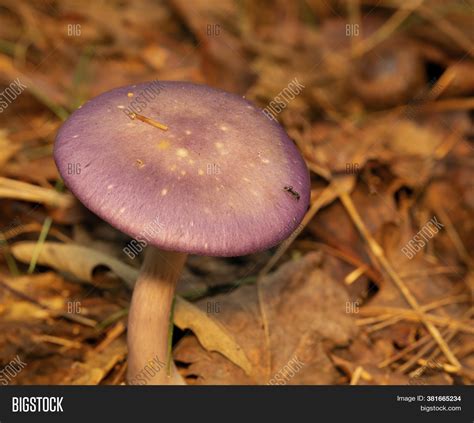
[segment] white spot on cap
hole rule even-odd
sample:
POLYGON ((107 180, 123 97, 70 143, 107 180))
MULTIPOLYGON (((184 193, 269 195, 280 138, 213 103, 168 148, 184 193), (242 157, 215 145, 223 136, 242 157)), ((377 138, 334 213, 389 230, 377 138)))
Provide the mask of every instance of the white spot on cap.
POLYGON ((183 158, 188 156, 188 150, 184 148, 178 148, 176 151, 176 155, 179 157, 183 157, 183 158))
POLYGON ((120 209, 119 212, 121 214, 125 211, 125 207, 124 207, 120 209))
POLYGON ((79 137, 79 135, 74 135, 73 137, 74 139, 79 137))
POLYGON ((122 105, 118 105, 117 108, 122 109, 124 109, 126 107, 122 105))
POLYGON ((264 158, 265 159, 261 159, 262 163, 265 163, 266 164, 270 162, 268 159, 264 158))
POLYGON ((224 146, 224 144, 220 142, 216 142, 214 145, 217 147, 215 148, 222 149, 224 146))
POLYGON ((112 184, 111 184, 107 186, 108 191, 109 190, 113 189, 114 185, 112 184))
POLYGON ((204 171, 201 169, 198 170, 198 175, 204 175, 204 171))
POLYGON ((186 130, 185 133, 186 135, 190 135, 191 133, 191 131, 190 130, 186 130))
POLYGON ((167 194, 168 190, 165 188, 161 190, 161 195, 164 196, 167 194))
POLYGON ((185 174, 186 176, 186 171, 183 170, 182 169, 180 173, 182 173, 180 174, 184 176, 185 174))
POLYGON ((221 125, 220 128, 222 131, 227 131, 228 129, 228 127, 224 125, 221 125))

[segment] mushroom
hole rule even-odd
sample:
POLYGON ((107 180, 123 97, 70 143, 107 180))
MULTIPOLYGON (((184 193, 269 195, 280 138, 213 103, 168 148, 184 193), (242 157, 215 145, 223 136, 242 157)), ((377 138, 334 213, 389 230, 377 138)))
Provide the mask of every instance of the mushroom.
POLYGON ((211 87, 186 82, 169 81, 160 83, 160 91, 152 98, 143 95, 155 86, 156 81, 114 89, 94 98, 75 111, 59 130, 54 147, 55 161, 66 185, 85 206, 101 218, 147 247, 138 279, 134 288, 128 319, 128 383, 133 383, 148 363, 156 360, 167 364, 152 377, 144 378, 146 384, 178 384, 183 382, 172 361, 168 363, 170 314, 176 285, 188 254, 215 256, 240 256, 270 248, 288 237, 298 226, 308 208, 310 193, 309 173, 302 157, 281 126, 244 98, 211 87), (142 102, 131 103, 131 99, 142 97, 142 102), (81 172, 68 172, 73 167, 81 172))

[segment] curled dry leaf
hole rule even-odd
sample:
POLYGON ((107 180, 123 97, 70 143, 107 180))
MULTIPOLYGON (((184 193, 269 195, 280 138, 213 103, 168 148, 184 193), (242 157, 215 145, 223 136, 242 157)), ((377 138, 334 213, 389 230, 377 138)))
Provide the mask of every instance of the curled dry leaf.
MULTIPOLYGON (((79 279, 90 282, 94 282, 93 278, 94 270, 101 266, 106 266, 126 283, 129 288, 133 287, 134 282, 139 272, 132 267, 124 264, 112 257, 96 250, 81 246, 69 244, 64 244, 53 242, 46 242, 43 245, 37 261, 38 264, 50 267, 73 276, 79 279)), ((12 254, 19 260, 25 263, 29 263, 33 254, 36 244, 35 242, 21 242, 12 246, 12 254)))
POLYGON ((174 314, 174 323, 181 329, 191 329, 198 337, 200 343, 206 350, 219 352, 243 369, 249 376, 252 371, 252 366, 244 352, 237 342, 232 334, 217 320, 204 313, 200 308, 177 296, 176 300, 174 314))
POLYGON ((14 199, 38 203, 54 207, 67 208, 71 207, 75 201, 73 195, 60 193, 52 189, 45 188, 8 178, 0 177, 0 198, 5 198, 14 199))

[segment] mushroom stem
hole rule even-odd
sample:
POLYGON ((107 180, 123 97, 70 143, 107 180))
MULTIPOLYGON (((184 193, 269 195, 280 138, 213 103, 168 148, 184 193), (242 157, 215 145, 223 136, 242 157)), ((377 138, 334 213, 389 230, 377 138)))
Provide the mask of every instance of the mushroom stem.
POLYGON ((172 360, 168 355, 168 344, 170 325, 170 314, 175 292, 175 288, 188 254, 164 251, 152 246, 147 246, 144 261, 134 288, 131 305, 129 311, 127 340, 128 344, 128 363, 127 380, 129 384, 168 385, 185 384, 173 363, 168 364, 168 359, 172 360))

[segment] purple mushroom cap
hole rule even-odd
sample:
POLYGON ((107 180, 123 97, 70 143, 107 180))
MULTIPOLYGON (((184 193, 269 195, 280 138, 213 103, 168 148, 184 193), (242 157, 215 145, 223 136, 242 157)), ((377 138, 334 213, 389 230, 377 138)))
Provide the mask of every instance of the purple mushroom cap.
POLYGON ((67 186, 86 207, 116 228, 140 241, 167 250, 212 256, 239 256, 263 250, 280 243, 297 228, 309 205, 310 191, 309 172, 298 150, 280 125, 242 97, 203 85, 174 81, 156 81, 114 89, 94 98, 73 113, 60 129, 55 142, 54 155, 57 166, 67 186), (169 130, 163 130, 137 118, 137 114, 167 126, 169 130))

